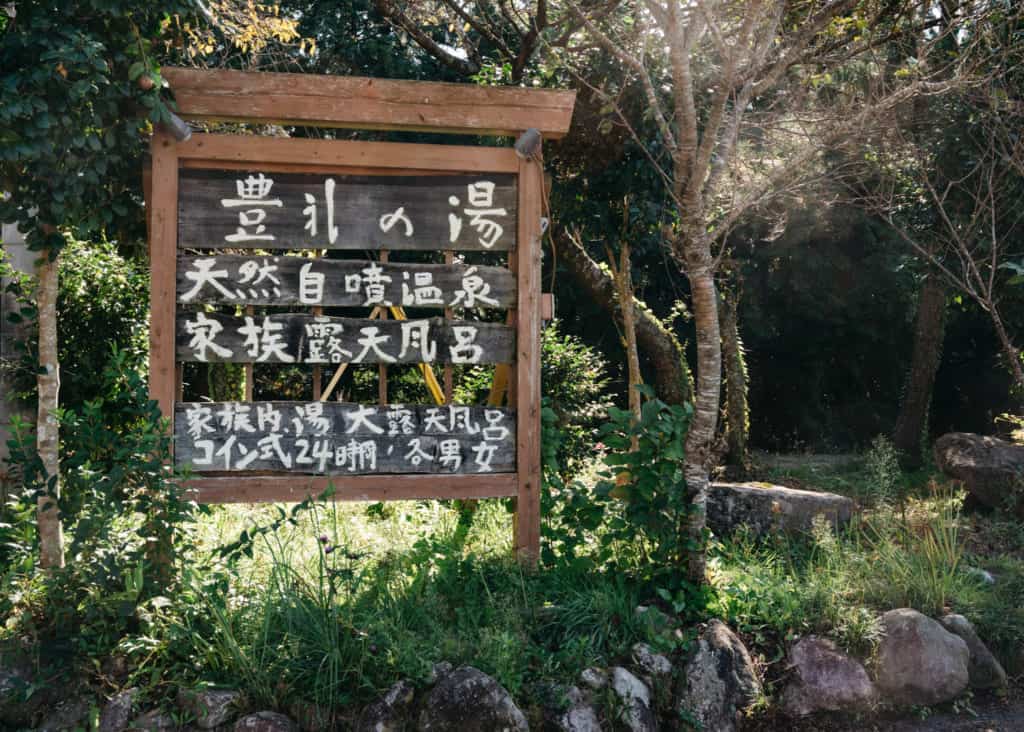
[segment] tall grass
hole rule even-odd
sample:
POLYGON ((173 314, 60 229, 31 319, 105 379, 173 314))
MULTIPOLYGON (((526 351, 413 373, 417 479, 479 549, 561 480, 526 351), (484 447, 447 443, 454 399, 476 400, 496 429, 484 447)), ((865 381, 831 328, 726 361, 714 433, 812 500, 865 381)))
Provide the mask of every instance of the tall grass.
MULTIPOLYGON (((251 559, 238 563, 233 580, 236 591, 230 598, 208 597, 210 628, 196 630, 204 669, 217 680, 241 682, 244 692, 261 704, 277 708, 294 699, 305 699, 331 711, 353 701, 365 701, 401 677, 424 682, 435 662, 469 663, 494 676, 514 694, 539 681, 570 682, 582 668, 623 657, 646 632, 632 614, 641 599, 629 585, 613 574, 586 574, 563 570, 532 572, 524 569, 510 557, 511 518, 500 501, 482 501, 467 535, 459 528, 455 509, 410 503, 382 507, 317 506, 296 523, 262 535, 251 559), (380 541, 381 534, 393 537, 392 545, 380 541)), ((241 527, 228 522, 216 532, 229 535, 241 527)))

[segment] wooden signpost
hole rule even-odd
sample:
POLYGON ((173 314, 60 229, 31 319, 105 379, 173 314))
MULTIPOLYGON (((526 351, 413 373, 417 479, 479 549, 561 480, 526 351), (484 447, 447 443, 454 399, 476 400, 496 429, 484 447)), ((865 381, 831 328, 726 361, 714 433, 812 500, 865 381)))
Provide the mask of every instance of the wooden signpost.
MULTIPOLYGON (((475 147, 196 134, 184 143, 159 130, 153 137, 150 193, 151 307, 151 394, 173 426, 176 464, 195 471, 189 486, 200 502, 297 501, 333 485, 336 500, 517 497, 515 547, 522 557, 535 560, 539 549, 540 430, 540 245, 543 185, 539 156, 522 158, 510 147, 475 147), (190 362, 243 362, 251 380, 253 363, 295 364, 314 369, 314 390, 308 401, 251 401, 251 381, 245 402, 184 402, 181 365, 190 362), (445 367, 445 404, 397 405, 387 403, 387 365, 416 363, 431 379, 433 364, 509 364, 508 407, 451 404, 451 367, 445 367), (379 405, 330 402, 327 394, 347 364, 379 364, 381 380, 379 405)), ((514 135, 531 126, 550 138, 565 134, 571 117, 574 93, 297 75, 164 69, 184 118, 300 123, 306 125, 514 135)))

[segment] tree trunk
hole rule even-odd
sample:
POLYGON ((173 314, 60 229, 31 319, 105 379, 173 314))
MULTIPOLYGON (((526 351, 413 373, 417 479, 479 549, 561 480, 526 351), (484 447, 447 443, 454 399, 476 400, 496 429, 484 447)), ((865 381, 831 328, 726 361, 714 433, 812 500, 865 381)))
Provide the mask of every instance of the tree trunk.
POLYGON ((37 377, 38 402, 37 421, 37 449, 44 471, 44 491, 37 500, 37 520, 40 539, 40 563, 43 568, 58 568, 64 566, 64 552, 62 526, 57 502, 60 494, 59 451, 59 430, 56 416, 59 392, 59 372, 57 330, 58 260, 44 250, 37 265, 38 350, 39 370, 37 377))
MULTIPOLYGON (((633 310, 638 348, 650 360, 654 371, 654 388, 660 399, 666 403, 680 405, 690 401, 692 397, 692 379, 683 347, 671 331, 641 302, 633 297, 633 310)), ((578 285, 597 303, 616 318, 620 318, 615 284, 612 277, 598 265, 580 245, 569 236, 562 236, 560 240, 559 255, 578 285)))
POLYGON ((747 463, 747 446, 749 431, 748 378, 744 349, 738 328, 737 307, 736 296, 723 293, 719 299, 719 313, 722 335, 722 356, 725 375, 725 389, 726 395, 725 412, 724 457, 727 465, 745 471, 747 463))
MULTIPOLYGON (((641 396, 637 387, 642 383, 641 379, 637 346, 636 331, 633 307, 625 307, 623 303, 633 303, 633 295, 631 273, 630 250, 628 244, 623 244, 619 267, 614 273, 617 287, 619 307, 622 318, 624 342, 626 352, 628 372, 628 403, 635 425, 641 421, 641 396)), ((634 452, 638 449, 638 435, 633 435, 631 445, 634 452)), ((610 261, 614 267, 614 257, 610 261)))
POLYGON ((690 547, 688 561, 688 578, 694 584, 703 585, 706 580, 705 532, 709 481, 709 459, 712 454, 718 416, 721 385, 721 335, 718 314, 718 299, 709 246, 706 241, 687 241, 684 250, 687 277, 690 283, 698 353, 695 409, 686 440, 684 471, 691 508, 687 531, 690 547))
POLYGON ((986 305, 1000 341, 1004 355, 1015 381, 1018 391, 1024 392, 1024 371, 1021 360, 1021 352, 1012 342, 996 307, 993 303, 989 302, 986 305))
POLYGON ((928 416, 936 374, 940 363, 945 330, 946 302, 946 289, 938 276, 928 276, 921 286, 915 322, 915 329, 912 359, 905 392, 894 432, 894 443, 900 454, 900 460, 905 468, 916 469, 923 464, 922 439, 926 434, 928 416))

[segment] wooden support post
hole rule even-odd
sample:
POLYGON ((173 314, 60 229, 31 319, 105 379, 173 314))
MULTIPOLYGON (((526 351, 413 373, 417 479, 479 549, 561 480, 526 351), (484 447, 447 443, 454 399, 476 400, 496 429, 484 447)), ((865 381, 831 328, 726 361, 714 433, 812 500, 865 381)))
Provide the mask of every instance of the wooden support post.
POLYGON ((150 398, 158 402, 163 416, 172 421, 176 387, 175 350, 176 273, 178 173, 177 143, 169 133, 157 128, 151 140, 152 176, 150 206, 151 229, 150 250, 151 257, 150 316, 150 398))
POLYGON ((532 160, 520 160, 518 184, 518 228, 516 258, 518 297, 516 314, 517 344, 516 348, 515 403, 517 418, 517 511, 515 529, 515 547, 521 560, 529 564, 537 563, 540 550, 540 494, 541 486, 540 443, 540 403, 541 399, 540 370, 541 262, 542 171, 538 156, 532 160))

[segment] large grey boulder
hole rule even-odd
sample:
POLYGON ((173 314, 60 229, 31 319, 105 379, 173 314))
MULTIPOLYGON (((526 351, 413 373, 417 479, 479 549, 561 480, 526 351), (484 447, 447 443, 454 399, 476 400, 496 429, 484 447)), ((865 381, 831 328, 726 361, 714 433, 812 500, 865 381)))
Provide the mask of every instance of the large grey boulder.
POLYGON ((974 627, 964 616, 957 614, 949 614, 940 618, 941 625, 948 631, 963 639, 969 649, 969 660, 968 669, 970 686, 975 689, 1001 688, 1007 685, 1007 674, 999 662, 979 637, 974 627))
POLYGON ((99 720, 99 732, 122 732, 126 729, 132 717, 133 709, 138 693, 138 689, 130 688, 120 692, 110 699, 103 708, 99 720))
POLYGON ((946 630, 936 621, 908 608, 890 610, 881 617, 881 627, 884 634, 877 651, 875 666, 875 682, 880 692, 888 701, 905 706, 922 706, 938 704, 956 698, 968 687, 970 650, 964 640, 946 630))
POLYGON ((573 685, 566 691, 566 699, 568 703, 568 708, 557 716, 554 721, 554 726, 561 732, 601 732, 601 724, 597 711, 591 703, 588 695, 573 685))
POLYGON ((288 717, 279 713, 267 711, 262 711, 240 718, 233 727, 234 732, 300 732, 298 725, 288 717))
POLYGON ((733 483, 713 482, 710 486, 707 505, 707 524, 719 536, 729 535, 742 525, 746 525, 755 537, 774 532, 785 533, 810 532, 815 517, 822 516, 836 529, 849 522, 854 512, 854 504, 851 499, 831 493, 800 490, 763 483, 733 483))
POLYGON ((73 697, 62 700, 53 706, 45 715, 43 720, 36 728, 36 732, 63 732, 67 730, 73 730, 84 728, 80 723, 85 721, 90 709, 90 700, 84 697, 73 697))
POLYGON ((762 695, 762 687, 750 654, 740 639, 724 623, 712 619, 698 641, 693 654, 685 666, 683 679, 678 694, 677 707, 680 714, 692 716, 705 732, 733 732, 736 728, 736 721, 739 713, 754 703, 762 695))
POLYGON ((996 438, 967 433, 949 433, 939 438, 934 445, 936 464, 943 473, 964 483, 965 488, 982 504, 995 509, 1006 510, 1024 518, 1024 448, 996 438))
POLYGON ((178 706, 192 718, 196 727, 203 729, 213 729, 230 721, 235 713, 235 707, 239 698, 239 692, 231 690, 201 689, 202 690, 179 689, 177 700, 178 706))
POLYGON ((516 705, 508 691, 493 678, 471 666, 462 666, 443 677, 433 689, 425 702, 419 717, 418 729, 422 731, 453 732, 528 732, 528 724, 525 715, 516 705))
POLYGON ((790 650, 790 664, 795 674, 783 692, 783 710, 790 716, 804 716, 820 711, 859 710, 869 707, 877 700, 877 692, 863 665, 838 649, 832 641, 811 636, 799 640, 790 650))
POLYGON ((665 655, 655 652, 647 643, 635 643, 632 649, 632 660, 640 671, 653 679, 657 679, 671 675, 673 671, 673 665, 665 655))
POLYGON ((145 732, 163 732, 166 730, 176 730, 178 725, 171 715, 160 709, 154 709, 139 716, 131 722, 129 729, 145 732))
POLYGON ((410 715, 411 707, 415 694, 415 688, 409 680, 402 680, 393 685, 381 698, 372 703, 364 710, 356 727, 357 732, 400 732, 406 728, 410 715))
POLYGON ((638 678, 625 668, 613 666, 610 670, 610 683, 612 689, 621 702, 620 721, 632 732, 654 732, 658 729, 652 704, 650 689, 638 678))

